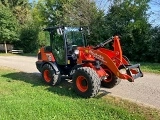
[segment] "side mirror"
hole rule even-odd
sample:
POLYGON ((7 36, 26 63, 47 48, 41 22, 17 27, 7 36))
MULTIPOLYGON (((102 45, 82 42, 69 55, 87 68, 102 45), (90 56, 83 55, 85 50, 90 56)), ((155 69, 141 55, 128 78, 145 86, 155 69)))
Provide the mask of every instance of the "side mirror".
POLYGON ((63 33, 62 29, 60 28, 58 28, 57 31, 58 35, 62 35, 63 33))
POLYGON ((84 32, 85 30, 86 35, 90 36, 90 31, 89 27, 84 27, 84 32))
POLYGON ((87 29, 87 32, 90 37, 90 31, 91 30, 87 29))

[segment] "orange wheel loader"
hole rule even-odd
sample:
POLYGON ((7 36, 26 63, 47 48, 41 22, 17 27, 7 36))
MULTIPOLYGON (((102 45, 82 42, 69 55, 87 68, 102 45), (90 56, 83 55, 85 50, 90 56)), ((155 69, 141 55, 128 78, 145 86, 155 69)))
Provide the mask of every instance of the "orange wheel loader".
POLYGON ((55 85, 61 83, 61 77, 64 76, 67 78, 72 80, 73 88, 76 93, 82 97, 87 98, 93 97, 97 95, 99 91, 101 86, 108 88, 112 88, 119 83, 121 79, 126 80, 133 83, 135 79, 139 77, 143 77, 143 74, 140 69, 140 64, 131 65, 127 57, 123 56, 121 47, 120 43, 120 39, 118 36, 114 36, 96 46, 88 46, 86 41, 85 36, 87 32, 83 28, 75 27, 61 27, 53 27, 45 28, 44 31, 48 31, 50 34, 50 45, 41 48, 38 54, 38 60, 35 65, 42 75, 44 81, 51 85, 55 85), (106 46, 108 43, 112 43, 113 50, 107 49, 106 46), (124 69, 122 73, 121 69, 124 69))

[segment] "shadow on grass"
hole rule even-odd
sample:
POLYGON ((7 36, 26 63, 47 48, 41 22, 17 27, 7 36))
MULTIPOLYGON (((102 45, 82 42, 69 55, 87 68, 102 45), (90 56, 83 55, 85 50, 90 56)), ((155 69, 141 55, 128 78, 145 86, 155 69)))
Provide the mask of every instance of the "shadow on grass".
MULTIPOLYGON (((22 81, 28 83, 32 85, 32 87, 42 86, 46 87, 45 90, 46 90, 53 93, 57 94, 61 96, 66 96, 74 98, 82 98, 79 96, 73 91, 72 86, 72 82, 71 80, 67 80, 63 78, 62 79, 61 83, 60 84, 55 86, 51 86, 47 84, 44 82, 40 73, 33 73, 17 72, 12 72, 14 73, 9 73, 1 76, 4 77, 9 78, 8 81, 8 82, 17 81, 22 81)), ((108 92, 104 90, 100 90, 99 94, 96 97, 97 99, 102 97, 108 94, 110 92, 108 92)))
POLYGON ((107 90, 100 90, 98 94, 95 98, 97 98, 98 99, 103 97, 109 94, 110 92, 105 91, 107 90))
POLYGON ((9 78, 8 81, 9 82, 11 82, 15 80, 19 81, 23 81, 27 83, 29 83, 33 85, 33 88, 35 86, 39 86, 43 85, 43 82, 41 80, 41 76, 40 78, 41 75, 37 73, 32 73, 18 72, 12 72, 14 73, 9 73, 1 76, 4 77, 9 78))

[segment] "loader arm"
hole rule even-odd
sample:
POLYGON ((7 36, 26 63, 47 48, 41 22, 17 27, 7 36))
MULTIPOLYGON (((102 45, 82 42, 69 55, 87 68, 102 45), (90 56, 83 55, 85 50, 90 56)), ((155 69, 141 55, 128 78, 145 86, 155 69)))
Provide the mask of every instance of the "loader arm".
POLYGON ((125 79, 131 82, 135 81, 133 80, 139 77, 142 77, 143 75, 141 71, 140 71, 139 64, 134 65, 130 66, 132 65, 125 66, 126 68, 126 74, 122 74, 116 65, 115 61, 114 63, 113 61, 108 55, 101 51, 97 49, 98 50, 95 50, 91 49, 90 51, 89 49, 89 54, 90 54, 96 58, 97 59, 101 61, 102 63, 103 64, 109 68, 116 76, 122 79, 125 79), (138 68, 139 70, 139 71, 131 70, 135 68, 138 68), (132 72, 133 71, 135 72, 132 72))

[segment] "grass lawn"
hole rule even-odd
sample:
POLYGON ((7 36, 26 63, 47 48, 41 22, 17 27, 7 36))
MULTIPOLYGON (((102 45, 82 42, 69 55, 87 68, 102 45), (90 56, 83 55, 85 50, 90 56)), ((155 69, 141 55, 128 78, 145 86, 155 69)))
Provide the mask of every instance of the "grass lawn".
POLYGON ((157 73, 160 74, 160 63, 141 63, 141 67, 142 71, 147 72, 153 73, 157 73))
POLYGON ((0 56, 37 56, 37 53, 25 53, 19 54, 7 53, 8 54, 4 53, 0 53, 0 56))
POLYGON ((44 83, 36 74, 26 73, 21 72, 5 68, 0 68, 0 120, 58 120, 63 120, 61 119, 68 120, 156 120, 160 119, 160 111, 137 105, 137 104, 126 101, 119 98, 112 97, 108 95, 106 97, 102 95, 106 93, 100 94, 94 98, 88 99, 84 99, 80 97, 75 94, 71 87, 71 83, 64 81, 61 85, 57 86, 49 86, 44 83))
POLYGON ((6 53, 8 54, 4 53, 0 53, 0 56, 14 56, 19 54, 6 53))

